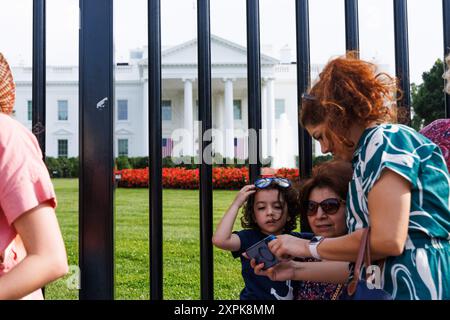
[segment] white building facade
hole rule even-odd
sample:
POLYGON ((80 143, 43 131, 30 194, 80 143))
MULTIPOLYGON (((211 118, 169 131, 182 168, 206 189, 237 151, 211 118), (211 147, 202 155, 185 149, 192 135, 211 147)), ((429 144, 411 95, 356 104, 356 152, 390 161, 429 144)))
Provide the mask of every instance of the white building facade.
MULTIPOLYGON (((247 61, 246 48, 216 36, 211 36, 213 145, 214 152, 230 158, 246 158, 248 154, 247 145, 248 109, 247 86, 247 61)), ((198 150, 198 110, 197 41, 193 40, 167 49, 162 52, 162 92, 163 156, 195 156, 198 150)), ((267 55, 261 55, 261 77, 262 128, 268 129, 262 133, 263 158, 273 157, 273 167, 295 167, 295 157, 298 152, 298 119, 296 73, 296 65, 291 63, 288 51, 285 47, 281 61, 267 55)), ((115 149, 115 156, 127 156, 132 157, 148 155, 148 61, 141 50, 132 52, 130 63, 119 63, 115 68, 115 149)), ((46 115, 46 155, 54 157, 77 157, 79 152, 78 141, 79 108, 78 99, 78 67, 65 66, 57 67, 47 66, 46 115)), ((16 95, 15 118, 31 129, 32 91, 32 67, 12 66, 13 72, 16 83, 16 95)), ((317 67, 313 67, 313 73, 316 73, 317 67)))

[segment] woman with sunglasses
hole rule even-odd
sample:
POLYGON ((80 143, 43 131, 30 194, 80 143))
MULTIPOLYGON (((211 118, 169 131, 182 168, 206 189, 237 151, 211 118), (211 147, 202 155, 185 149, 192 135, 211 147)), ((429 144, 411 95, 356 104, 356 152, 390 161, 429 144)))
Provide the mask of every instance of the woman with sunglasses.
MULTIPOLYGON (((302 181, 299 190, 300 215, 306 216, 311 229, 316 237, 332 238, 341 236, 347 233, 345 210, 345 205, 348 192, 348 185, 352 177, 352 168, 350 163, 334 160, 317 165, 313 170, 311 178, 302 181)), ((313 258, 298 258, 294 260, 283 261, 270 269, 270 276, 272 281, 283 281, 287 279, 296 280, 296 287, 295 300, 337 300, 342 288, 342 284, 348 278, 349 262, 320 262, 313 258), (325 279, 322 271, 331 265, 334 271, 338 270, 341 274, 336 278, 329 273, 325 279)))
MULTIPOLYGON (((301 183, 299 195, 300 210, 300 214, 307 217, 308 223, 315 236, 327 238, 332 238, 342 236, 347 234, 345 207, 349 183, 352 177, 352 167, 350 163, 342 161, 333 160, 321 164, 314 167, 311 178, 305 180, 301 183)), ((342 288, 342 284, 336 284, 312 281, 308 281, 307 279, 299 282, 296 300, 331 300, 337 298, 342 288)), ((342 264, 342 270, 348 269, 348 261, 342 264)), ((317 261, 317 259, 306 258, 303 262, 308 262, 317 261)), ((305 270, 305 264, 299 263, 297 258, 296 262, 305 270)), ((314 266, 312 263, 309 267, 314 266)))
MULTIPOLYGON (((314 257, 325 260, 355 262, 364 228, 371 227, 370 242, 372 261, 381 260, 381 288, 391 294, 394 299, 411 300, 450 299, 450 277, 444 276, 450 273, 450 177, 441 151, 437 145, 407 126, 389 123, 394 117, 398 95, 395 79, 377 71, 373 64, 358 59, 351 53, 346 56, 333 59, 323 69, 318 80, 302 103, 301 122, 312 137, 320 142, 323 153, 331 152, 335 157, 352 162, 353 174, 346 203, 348 234, 337 238, 314 239, 309 241, 281 235, 268 244, 271 250, 278 257, 314 257)), ((340 272, 329 268, 323 268, 324 281, 331 275, 338 276, 340 272)), ((255 266, 255 274, 270 274, 271 270, 262 271, 260 266, 255 266)))
POLYGON ((298 194, 296 190, 288 179, 275 177, 257 179, 254 184, 244 186, 239 192, 231 205, 217 226, 212 241, 215 246, 224 250, 231 251, 234 258, 239 257, 242 265, 242 275, 245 285, 240 295, 240 300, 293 300, 294 285, 289 278, 282 282, 274 282, 267 278, 255 275, 248 259, 242 256, 247 249, 269 235, 280 235, 285 233, 296 235, 292 232, 296 227, 296 218, 298 214, 298 194), (243 206, 243 215, 241 219, 241 224, 244 230, 233 232, 233 227, 239 211, 243 206))

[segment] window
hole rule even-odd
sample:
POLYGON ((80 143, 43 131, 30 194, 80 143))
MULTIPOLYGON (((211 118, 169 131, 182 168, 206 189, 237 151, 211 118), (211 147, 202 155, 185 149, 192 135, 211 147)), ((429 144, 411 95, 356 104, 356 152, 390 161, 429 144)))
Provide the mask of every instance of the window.
POLYGON ((68 101, 66 100, 58 100, 57 105, 58 103, 58 120, 61 121, 67 121, 68 119, 68 101))
POLYGON ((235 120, 241 120, 242 118, 242 109, 241 100, 233 100, 234 119, 235 120))
POLYGON ((27 102, 27 119, 28 121, 32 121, 32 102, 33 101, 29 100, 27 102))
POLYGON ((162 120, 164 120, 168 121, 172 120, 172 113, 171 100, 162 100, 162 120))
POLYGON ((63 158, 67 158, 68 156, 68 140, 64 139, 59 139, 58 142, 58 157, 63 158))
POLYGON ((128 139, 118 139, 118 155, 121 156, 128 156, 128 139))
POLYGON ((128 120, 128 100, 118 100, 117 102, 118 110, 117 115, 118 113, 118 119, 119 121, 123 121, 128 120))
POLYGON ((285 100, 283 99, 276 99, 275 102, 275 119, 280 119, 281 114, 285 113, 285 100))

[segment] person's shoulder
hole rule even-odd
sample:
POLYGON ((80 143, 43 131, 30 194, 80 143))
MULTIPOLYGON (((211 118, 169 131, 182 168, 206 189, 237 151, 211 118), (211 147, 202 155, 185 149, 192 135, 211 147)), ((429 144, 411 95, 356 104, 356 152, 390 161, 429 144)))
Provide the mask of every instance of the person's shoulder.
POLYGON ((5 148, 11 148, 11 146, 22 146, 18 149, 27 150, 32 152, 41 157, 41 152, 36 138, 32 132, 22 124, 18 121, 12 118, 11 116, 0 113, 0 147, 5 148))
POLYGON ((0 128, 5 128, 6 126, 10 126, 12 125, 14 121, 10 116, 0 112, 0 124, 1 124, 0 128))
POLYGON ((408 146, 413 147, 417 145, 423 144, 425 142, 422 135, 412 128, 405 125, 399 124, 381 124, 371 129, 370 133, 367 136, 366 141, 364 141, 364 144, 368 150, 375 148, 377 149, 383 145, 393 144, 399 146, 408 146))
POLYGON ((398 135, 411 136, 418 136, 419 134, 416 130, 406 125, 390 123, 391 124, 384 124, 377 126, 376 134, 383 134, 387 136, 394 136, 398 135))
POLYGON ((26 129, 22 124, 10 116, 2 113, 0 111, 0 120, 1 136, 5 136, 10 134, 15 131, 20 130, 22 131, 26 129))
POLYGON ((0 112, 0 141, 5 142, 9 141, 13 135, 13 133, 19 129, 19 123, 8 115, 6 115, 0 112))

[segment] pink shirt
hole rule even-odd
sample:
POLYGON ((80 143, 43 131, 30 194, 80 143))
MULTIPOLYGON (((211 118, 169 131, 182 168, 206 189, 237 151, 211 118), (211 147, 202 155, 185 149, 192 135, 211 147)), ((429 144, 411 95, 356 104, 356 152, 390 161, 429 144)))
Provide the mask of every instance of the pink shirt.
MULTIPOLYGON (((42 160, 42 154, 35 136, 25 127, 7 115, 0 113, 0 276, 9 271, 25 257, 26 253, 21 241, 13 225, 14 221, 24 213, 45 202, 56 208, 56 198, 52 183, 46 167, 42 160)), ((24 299, 42 299, 42 294, 40 289, 24 299)))

